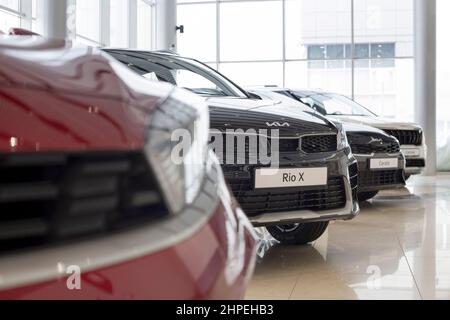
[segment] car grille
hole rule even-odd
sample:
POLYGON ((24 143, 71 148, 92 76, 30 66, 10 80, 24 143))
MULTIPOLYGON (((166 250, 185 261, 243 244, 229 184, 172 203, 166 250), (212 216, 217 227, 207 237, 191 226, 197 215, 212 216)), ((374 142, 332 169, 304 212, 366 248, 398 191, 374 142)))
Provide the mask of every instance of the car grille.
POLYGON ((266 213, 294 211, 299 210, 312 210, 317 211, 343 208, 346 204, 346 196, 344 182, 342 177, 329 178, 327 187, 312 188, 300 190, 291 188, 264 190, 255 190, 250 179, 227 179, 228 182, 236 198, 246 213, 250 216, 266 213))
POLYGON ((279 139, 279 148, 280 152, 298 152, 299 150, 300 145, 300 141, 297 137, 296 139, 279 139))
MULTIPOLYGON (((299 138, 282 138, 278 139, 279 147, 279 152, 299 152, 299 138)), ((258 135, 257 139, 252 140, 251 138, 245 136, 245 153, 258 154, 260 148, 260 144, 263 140, 262 139, 260 143, 259 137, 258 135)), ((229 148, 235 153, 233 154, 243 153, 244 149, 240 149, 242 142, 240 144, 238 138, 234 137, 234 141, 233 146, 229 148)), ((272 139, 270 138, 266 138, 265 141, 267 144, 267 150, 269 154, 271 151, 272 139)), ((223 137, 223 152, 226 153, 227 151, 227 145, 228 141, 225 135, 223 137)))
MULTIPOLYGON (((219 155, 223 155, 223 159, 229 164, 258 164, 259 154, 264 150, 260 150, 262 141, 260 141, 260 136, 256 136, 251 137, 247 135, 242 135, 239 139, 237 135, 233 136, 234 140, 232 146, 228 147, 228 143, 232 143, 227 139, 227 135, 222 135, 223 145, 222 150, 217 150, 215 144, 213 147, 213 151, 219 155), (257 160, 253 163, 250 160, 257 160)), ((318 135, 316 136, 308 136, 301 138, 301 144, 300 142, 300 138, 278 138, 278 147, 279 153, 297 153, 301 150, 306 153, 311 154, 315 153, 332 152, 337 150, 337 135, 318 135)), ((267 148, 266 153, 262 153, 271 156, 273 138, 266 138, 267 148)), ((215 142, 215 137, 211 137, 211 144, 215 142)))
POLYGON ((0 155, 0 239, 0 251, 57 242, 79 236, 93 235, 143 223, 167 215, 168 213, 144 155, 138 152, 132 153, 41 154, 22 154, 0 155))
POLYGON ((400 152, 400 148, 399 145, 391 144, 384 146, 379 146, 375 147, 368 145, 356 145, 350 144, 351 146, 352 152, 355 154, 364 154, 368 155, 374 153, 375 153, 395 154, 400 152))
POLYGON ((306 153, 311 154, 315 153, 332 152, 337 151, 337 135, 314 135, 312 136, 306 136, 302 137, 301 142, 301 150, 306 153))
POLYGON ((359 173, 358 186, 361 187, 367 187, 386 186, 404 184, 403 170, 387 170, 385 171, 364 171, 359 173))
POLYGON ((421 168, 425 167, 425 160, 423 159, 406 159, 406 167, 417 167, 421 168))
POLYGON ((423 134, 422 131, 418 130, 384 130, 386 133, 398 139, 401 145, 415 145, 419 146, 422 145, 423 138, 423 134))
POLYGON ((389 141, 385 136, 379 136, 374 134, 352 133, 347 134, 351 149, 354 154, 368 155, 376 153, 392 154, 396 154, 400 152, 400 144, 390 137, 389 141), (378 143, 377 144, 371 143, 372 138, 380 139, 383 143, 382 144, 378 143))

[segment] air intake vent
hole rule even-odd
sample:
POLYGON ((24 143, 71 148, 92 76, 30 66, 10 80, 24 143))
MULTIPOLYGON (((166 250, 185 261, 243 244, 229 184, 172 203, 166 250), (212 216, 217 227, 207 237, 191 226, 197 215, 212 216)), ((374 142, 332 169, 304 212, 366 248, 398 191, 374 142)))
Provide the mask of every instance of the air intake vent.
POLYGON ((311 154, 316 153, 333 152, 337 151, 337 135, 318 135, 308 136, 302 137, 301 142, 301 150, 306 153, 311 154))
POLYGON ((24 154, 0 155, 0 251, 22 248, 27 246, 58 242, 69 238, 110 231, 151 221, 164 216, 168 213, 144 155, 135 153, 57 154, 24 154))
POLYGON ((263 190, 255 190, 250 179, 242 179, 235 177, 227 180, 236 198, 244 210, 249 216, 253 216, 264 213, 279 212, 302 210, 328 210, 342 208, 346 206, 346 197, 344 181, 342 177, 330 177, 326 187, 314 189, 296 190, 283 189, 263 190))
POLYGON ((384 135, 380 135, 373 133, 347 133, 348 138, 353 154, 368 155, 379 153, 384 154, 398 154, 400 151, 400 147, 399 143, 392 138, 384 135))
POLYGON ((416 167, 421 168, 425 167, 425 159, 406 159, 406 167, 416 167))
POLYGON ((349 166, 349 175, 352 192, 353 200, 356 201, 358 200, 358 165, 359 164, 355 163, 349 166))
POLYGON ((399 185, 404 183, 403 170, 387 170, 385 171, 362 171, 359 175, 358 183, 359 187, 371 187, 382 186, 399 185))
POLYGON ((423 135, 422 131, 418 130, 384 130, 387 134, 391 135, 398 139, 401 145, 415 145, 419 146, 422 145, 423 139, 423 135))

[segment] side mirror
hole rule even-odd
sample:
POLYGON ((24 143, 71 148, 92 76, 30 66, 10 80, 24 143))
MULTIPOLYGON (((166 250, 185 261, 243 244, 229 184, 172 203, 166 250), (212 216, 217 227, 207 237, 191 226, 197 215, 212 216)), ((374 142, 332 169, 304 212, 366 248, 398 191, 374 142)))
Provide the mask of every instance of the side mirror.
POLYGON ((251 92, 247 92, 249 91, 246 92, 250 99, 258 100, 262 100, 262 98, 258 95, 251 92))

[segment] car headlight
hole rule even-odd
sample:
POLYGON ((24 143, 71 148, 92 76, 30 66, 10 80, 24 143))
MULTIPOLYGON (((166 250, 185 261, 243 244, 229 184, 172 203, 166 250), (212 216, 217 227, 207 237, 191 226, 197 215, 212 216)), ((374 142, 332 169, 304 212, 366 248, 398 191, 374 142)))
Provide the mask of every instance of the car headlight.
POLYGON ((158 108, 152 115, 149 122, 149 128, 146 141, 145 153, 163 190, 162 191, 171 212, 175 214, 180 212, 187 205, 193 202, 199 193, 203 183, 208 150, 209 124, 209 117, 208 108, 202 99, 182 89, 175 89, 172 93, 158 108))
POLYGON ((346 131, 345 131, 344 127, 341 123, 337 122, 334 123, 338 129, 338 139, 337 148, 338 150, 342 150, 349 147, 349 144, 346 131))

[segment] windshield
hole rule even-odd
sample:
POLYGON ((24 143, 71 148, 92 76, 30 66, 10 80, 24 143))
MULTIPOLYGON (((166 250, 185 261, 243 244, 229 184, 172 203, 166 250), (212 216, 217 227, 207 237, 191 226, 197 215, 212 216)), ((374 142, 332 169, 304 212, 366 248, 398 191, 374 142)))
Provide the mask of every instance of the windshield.
POLYGON ((125 64, 134 71, 146 78, 157 81, 168 82, 179 87, 186 89, 200 95, 207 96, 235 97, 244 98, 248 96, 238 87, 229 80, 216 71, 205 65, 196 61, 175 56, 161 55, 149 53, 113 50, 108 52, 121 62, 125 64))
POLYGON ((333 116, 333 115, 340 116, 368 116, 372 117, 376 115, 370 111, 354 101, 344 96, 337 94, 326 94, 315 94, 305 97, 301 98, 301 102, 302 101, 323 114, 333 116))

